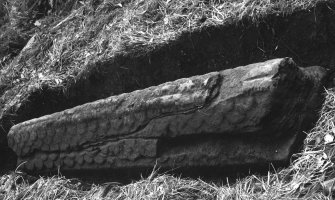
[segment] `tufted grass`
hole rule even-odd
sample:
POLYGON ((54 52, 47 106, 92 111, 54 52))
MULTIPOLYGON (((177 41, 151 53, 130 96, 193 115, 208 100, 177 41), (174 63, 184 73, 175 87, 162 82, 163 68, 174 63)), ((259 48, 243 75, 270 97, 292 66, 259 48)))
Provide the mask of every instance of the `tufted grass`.
MULTIPOLYGON (((52 12, 45 17, 29 19, 27 12, 34 8, 30 6, 32 0, 13 0, 10 9, 19 2, 20 7, 10 14, 14 19, 18 18, 29 22, 30 31, 28 35, 32 38, 29 44, 16 57, 6 61, 0 69, 0 100, 4 106, 0 110, 0 117, 11 110, 17 105, 22 104, 32 92, 36 91, 45 86, 49 88, 61 88, 65 90, 87 66, 112 58, 120 54, 134 54, 134 56, 148 53, 161 45, 166 44, 176 39, 185 31, 190 32, 212 26, 218 26, 229 23, 236 23, 245 18, 251 19, 256 23, 266 16, 271 14, 286 15, 299 10, 308 10, 320 2, 329 2, 333 0, 88 0, 76 1, 67 12, 52 12), (24 10, 25 7, 29 10, 16 13, 17 10, 24 10)), ((55 3, 61 0, 54 0, 55 3)), ((67 4, 69 1, 64 0, 67 4)))
POLYGON ((335 191, 334 155, 335 119, 335 88, 326 91, 326 99, 321 110, 320 117, 316 125, 306 136, 303 152, 295 155, 296 159, 291 164, 288 168, 273 173, 269 172, 267 176, 260 176, 252 175, 237 181, 233 184, 220 185, 212 183, 208 183, 199 179, 189 179, 181 178, 166 174, 157 174, 154 170, 149 177, 140 180, 126 185, 121 185, 117 183, 109 183, 97 185, 86 185, 78 181, 67 179, 61 176, 57 176, 46 178, 38 178, 30 177, 18 171, 5 175, 0 178, 0 199, 8 200, 11 199, 118 199, 122 200, 157 199, 218 199, 223 200, 248 199, 332 199, 332 195, 335 191))
POLYGON ((4 1, 0 3, 0 27, 4 24, 9 20, 8 17, 8 4, 7 0, 2 0, 4 1))

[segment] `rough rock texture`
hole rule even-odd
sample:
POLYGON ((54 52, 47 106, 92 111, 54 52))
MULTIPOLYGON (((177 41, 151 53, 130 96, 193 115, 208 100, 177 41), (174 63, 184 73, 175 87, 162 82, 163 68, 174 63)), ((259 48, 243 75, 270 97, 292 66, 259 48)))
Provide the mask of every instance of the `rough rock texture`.
POLYGON ((162 167, 196 167, 259 164, 286 161, 291 154, 299 134, 308 127, 315 118, 317 113, 317 108, 321 105, 320 96, 322 89, 322 82, 327 72, 322 67, 311 67, 304 69, 298 68, 290 58, 272 60, 265 62, 178 80, 149 88, 115 96, 21 123, 12 127, 8 136, 8 144, 15 151, 19 158, 18 163, 26 162, 21 166, 29 170, 50 170, 60 168, 64 170, 81 169, 112 169, 146 167, 153 167, 156 163, 162 167))

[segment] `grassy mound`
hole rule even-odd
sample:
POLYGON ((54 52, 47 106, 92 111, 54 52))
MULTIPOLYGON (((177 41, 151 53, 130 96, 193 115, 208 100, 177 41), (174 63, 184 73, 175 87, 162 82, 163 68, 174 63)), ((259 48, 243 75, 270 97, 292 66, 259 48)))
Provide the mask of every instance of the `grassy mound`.
MULTIPOLYGON (((183 33, 220 25, 237 22, 245 18, 251 19, 256 23, 265 16, 273 14, 286 15, 299 10, 307 10, 321 2, 330 2, 330 0, 300 0, 278 1, 263 0, 249 1, 207 1, 190 0, 184 1, 170 0, 166 1, 154 0, 131 0, 109 1, 90 0, 86 1, 78 1, 80 6, 74 6, 72 12, 65 16, 52 14, 40 19, 36 18, 29 20, 35 25, 33 30, 29 34, 34 35, 26 47, 18 56, 1 68, 0 89, 0 101, 4 103, 0 111, 0 117, 11 110, 15 110, 15 106, 24 102, 31 93, 45 86, 49 88, 66 88, 71 82, 75 81, 78 75, 94 64, 114 57, 120 54, 129 54, 140 55, 145 54, 175 39, 183 33)), ((27 7, 31 1, 26 0, 27 7)), ((29 16, 24 11, 23 16, 29 16)))
POLYGON ((168 175, 158 175, 153 173, 148 177, 136 182, 126 185, 120 185, 116 183, 108 183, 101 185, 85 185, 78 181, 66 179, 61 176, 57 176, 49 178, 41 178, 34 180, 18 172, 0 177, 0 198, 7 199, 120 199, 230 199, 331 199, 335 190, 334 165, 335 124, 335 89, 327 91, 325 102, 321 111, 320 118, 315 127, 307 136, 304 149, 300 154, 294 155, 297 157, 288 168, 282 170, 274 173, 269 172, 267 176, 250 176, 238 181, 231 185, 217 185, 213 183, 207 183, 201 180, 184 179, 168 175))

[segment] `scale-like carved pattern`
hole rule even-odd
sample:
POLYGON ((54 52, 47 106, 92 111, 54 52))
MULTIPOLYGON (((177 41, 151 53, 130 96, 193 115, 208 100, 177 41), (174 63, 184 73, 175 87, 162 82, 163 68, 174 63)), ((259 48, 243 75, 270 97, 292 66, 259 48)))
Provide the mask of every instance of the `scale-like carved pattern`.
MULTIPOLYGON (((318 95, 322 88, 321 83, 326 74, 325 70, 319 67, 305 70, 297 67, 290 58, 272 60, 265 62, 178 80, 149 88, 97 101, 15 125, 10 131, 8 138, 9 145, 17 154, 19 158, 19 163, 26 161, 25 168, 31 170, 54 169, 60 166, 64 169, 118 168, 154 165, 156 159, 168 166, 170 162, 164 161, 177 157, 182 162, 180 155, 184 155, 185 160, 190 160, 195 154, 189 152, 197 146, 182 147, 177 145, 170 155, 170 151, 162 152, 158 149, 166 149, 164 140, 183 138, 203 137, 198 147, 203 146, 214 139, 234 142, 238 145, 243 146, 236 138, 252 137, 277 138, 295 138, 296 132, 301 131, 304 123, 309 120, 311 110, 307 109, 319 105, 318 95)), ((224 159, 233 159, 234 150, 220 145, 214 145, 218 152, 226 151, 229 155, 224 159)), ((283 146, 277 149, 291 149, 290 145, 295 142, 282 142, 283 146)), ((289 153, 283 150, 280 159, 286 159, 289 153)), ((271 161, 269 151, 263 159, 271 161)), ((239 163, 247 162, 249 156, 245 156, 239 163)), ((261 145, 255 141, 254 145, 261 145)), ((208 150, 214 151, 213 147, 208 150)))
MULTIPOLYGON (((38 152, 28 159, 20 158, 19 162, 23 162, 26 161, 25 166, 29 171, 37 170, 39 171, 47 169, 56 169, 60 167, 67 169, 81 169, 104 168, 115 168, 122 167, 121 163, 129 163, 126 165, 130 166, 138 160, 144 165, 147 166, 157 157, 157 139, 127 139, 111 142, 107 142, 103 145, 86 148, 85 151, 80 151, 53 153, 38 152), (146 158, 146 160, 151 162, 145 163, 142 158, 146 158)), ((135 165, 139 166, 139 162, 135 165)))

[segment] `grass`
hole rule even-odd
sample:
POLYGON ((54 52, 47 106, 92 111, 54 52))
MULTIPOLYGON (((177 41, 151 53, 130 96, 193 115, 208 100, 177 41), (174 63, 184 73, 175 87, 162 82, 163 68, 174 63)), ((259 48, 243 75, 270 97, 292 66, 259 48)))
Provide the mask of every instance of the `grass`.
POLYGON ((5 0, 1 3, 0 4, 0 27, 4 24, 9 20, 8 17, 8 4, 7 0, 5 0))
POLYGON ((57 176, 46 178, 42 177, 36 180, 19 172, 5 175, 0 178, 0 198, 6 199, 123 199, 135 200, 144 199, 220 199, 239 199, 332 199, 332 193, 335 192, 334 150, 335 124, 335 88, 326 91, 326 99, 321 110, 320 117, 315 127, 306 136, 303 152, 295 155, 296 159, 291 164, 288 168, 273 173, 269 172, 267 176, 259 176, 253 175, 240 180, 231 185, 218 185, 199 180, 181 178, 166 174, 156 174, 155 171, 148 177, 133 183, 126 185, 120 185, 116 183, 108 183, 101 185, 84 185, 79 181, 67 179, 61 176, 57 176))
MULTIPOLYGON (((190 32, 211 26, 217 26, 229 23, 236 23, 245 17, 251 19, 256 23, 265 16, 271 14, 286 15, 298 10, 305 10, 314 6, 319 2, 330 2, 331 0, 220 0, 122 0, 115 1, 88 0, 84 1, 76 1, 75 6, 70 6, 71 10, 60 15, 58 11, 39 19, 31 18, 31 24, 37 24, 32 32, 34 36, 28 48, 23 49, 20 54, 1 68, 0 88, 4 88, 0 92, 0 99, 5 105, 0 111, 0 117, 11 110, 14 106, 24 102, 31 93, 45 86, 52 88, 61 88, 66 89, 71 83, 75 81, 77 76, 95 63, 110 59, 121 54, 132 54, 137 55, 146 54, 162 45, 177 39, 184 31, 190 32)), ((18 16, 23 15, 24 20, 29 14, 24 13, 18 16)), ((32 0, 24 0, 28 4, 32 0)))

